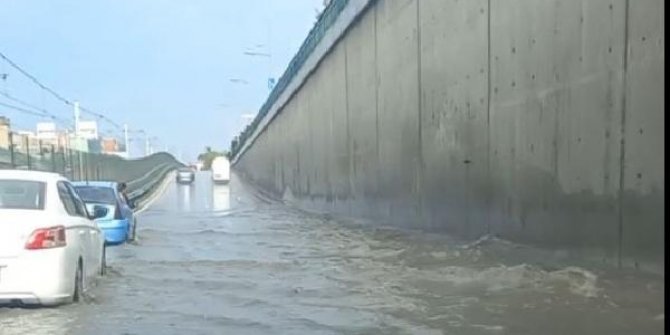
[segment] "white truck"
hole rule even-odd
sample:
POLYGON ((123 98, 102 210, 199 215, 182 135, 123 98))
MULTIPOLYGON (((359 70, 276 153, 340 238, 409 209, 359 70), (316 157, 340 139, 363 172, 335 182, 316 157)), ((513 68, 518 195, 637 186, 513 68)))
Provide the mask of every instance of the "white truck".
POLYGON ((211 167, 211 171, 212 181, 215 183, 228 183, 230 180, 230 163, 226 157, 220 156, 222 157, 216 157, 212 162, 211 167))

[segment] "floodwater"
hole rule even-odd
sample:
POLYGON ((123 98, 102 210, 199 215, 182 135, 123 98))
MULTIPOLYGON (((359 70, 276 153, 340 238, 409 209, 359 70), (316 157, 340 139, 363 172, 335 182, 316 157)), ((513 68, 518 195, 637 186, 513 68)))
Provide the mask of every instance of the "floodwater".
POLYGON ((569 334, 662 334, 664 330, 664 283, 661 275, 629 273, 552 258, 551 254, 491 238, 465 244, 440 236, 378 228, 300 212, 259 196, 236 179, 229 185, 211 185, 208 174, 198 173, 194 186, 167 184, 164 194, 139 216, 139 241, 135 244, 116 247, 108 251, 109 271, 83 303, 46 309, 0 308, 0 334, 148 334, 569 334))

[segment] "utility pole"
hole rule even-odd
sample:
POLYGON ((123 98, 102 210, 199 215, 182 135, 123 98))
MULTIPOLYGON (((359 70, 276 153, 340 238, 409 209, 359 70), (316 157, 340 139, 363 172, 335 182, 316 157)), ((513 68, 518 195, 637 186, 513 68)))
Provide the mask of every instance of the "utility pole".
POLYGON ((126 155, 127 157, 125 158, 130 158, 129 151, 130 146, 129 145, 128 124, 124 124, 124 138, 126 155))
POLYGON ((79 141, 80 135, 80 107, 78 101, 74 101, 73 105, 74 107, 74 127, 75 125, 74 134, 75 144, 77 147, 78 155, 78 165, 79 169, 78 177, 81 181, 81 173, 83 165, 83 159, 80 150, 81 150, 80 145, 80 139, 79 141))
POLYGON ((74 105, 74 124, 75 128, 74 131, 75 137, 76 139, 79 135, 80 128, 79 124, 80 120, 80 113, 79 102, 77 101, 75 101, 73 105, 74 105))

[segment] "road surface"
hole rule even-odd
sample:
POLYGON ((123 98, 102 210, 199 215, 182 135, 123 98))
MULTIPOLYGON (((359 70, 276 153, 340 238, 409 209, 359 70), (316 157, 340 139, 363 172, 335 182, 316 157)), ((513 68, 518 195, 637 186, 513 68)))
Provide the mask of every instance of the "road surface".
POLYGON ((109 249, 109 273, 83 303, 47 309, 0 308, 0 334, 93 334, 97 335, 114 334, 168 335, 173 334, 599 334, 662 334, 664 329, 664 278, 583 266, 552 254, 491 239, 465 244, 440 236, 390 230, 304 213, 265 199, 236 179, 229 185, 212 185, 207 174, 198 172, 195 184, 190 186, 167 184, 165 190, 149 208, 139 215, 138 243, 109 249))

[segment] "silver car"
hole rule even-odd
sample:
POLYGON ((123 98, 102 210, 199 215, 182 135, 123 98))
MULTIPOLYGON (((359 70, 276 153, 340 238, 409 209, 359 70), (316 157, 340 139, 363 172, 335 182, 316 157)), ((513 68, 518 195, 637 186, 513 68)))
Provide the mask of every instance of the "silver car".
POLYGON ((195 177, 195 174, 191 168, 179 168, 177 172, 176 181, 181 184, 190 184, 194 181, 195 177))

